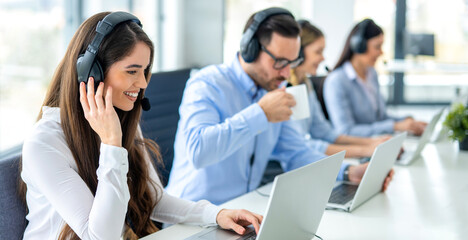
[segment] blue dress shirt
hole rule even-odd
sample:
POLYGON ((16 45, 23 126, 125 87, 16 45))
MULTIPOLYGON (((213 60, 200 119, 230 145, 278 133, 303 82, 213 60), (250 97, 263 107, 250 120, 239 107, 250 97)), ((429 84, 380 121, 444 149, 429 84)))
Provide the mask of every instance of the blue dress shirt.
POLYGON ((395 121, 399 121, 405 118, 390 117, 387 112, 384 100, 380 93, 379 88, 378 76, 374 68, 367 69, 367 78, 368 86, 365 85, 362 80, 359 80, 355 71, 350 62, 348 61, 328 75, 325 81, 324 88, 324 99, 331 122, 338 133, 354 136, 369 136, 392 133, 395 121))
POLYGON ((305 119, 292 121, 298 128, 301 134, 303 135, 307 145, 315 150, 320 152, 325 153, 330 143, 334 143, 339 135, 325 117, 315 92, 312 84, 309 79, 307 79, 308 83, 306 84, 308 89, 309 104, 311 116, 305 119))
MULTIPOLYGON (((267 93, 264 89, 257 88, 253 81, 242 68, 237 55, 235 59, 229 64, 214 65, 205 67, 188 80, 179 110, 180 116, 174 147, 175 153, 173 165, 166 191, 175 196, 191 200, 206 199, 217 205, 241 195, 258 187, 269 159, 279 159, 286 170, 291 170, 326 157, 324 154, 314 151, 306 146, 300 134, 290 121, 275 123, 268 122, 264 112, 256 102, 267 93), (251 166, 251 159, 254 154, 254 160, 251 166)), ((342 176, 344 165, 338 176, 342 176)))

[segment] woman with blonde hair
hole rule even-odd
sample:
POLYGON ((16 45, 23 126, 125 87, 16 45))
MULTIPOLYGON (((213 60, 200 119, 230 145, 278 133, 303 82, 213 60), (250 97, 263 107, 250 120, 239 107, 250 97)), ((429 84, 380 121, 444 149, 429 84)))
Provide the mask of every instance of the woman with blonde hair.
POLYGON ((151 158, 161 158, 156 143, 143 137, 139 129, 139 125, 143 95, 150 79, 154 53, 153 44, 142 29, 139 20, 131 14, 122 12, 103 12, 90 17, 78 29, 71 41, 65 55, 55 72, 38 120, 31 134, 24 142, 21 175, 27 189, 24 193, 29 211, 27 217, 29 223, 24 234, 24 239, 120 239, 137 239, 159 230, 151 220, 170 223, 218 224, 223 228, 231 228, 241 235, 245 231, 243 227, 252 223, 258 232, 262 216, 243 210, 232 210, 222 209, 206 201, 191 202, 173 197, 164 192, 151 158))
POLYGON ((325 37, 321 30, 316 27, 306 20, 297 20, 301 28, 301 54, 304 60, 299 66, 291 70, 291 76, 289 81, 292 85, 296 85, 304 83, 307 85, 309 96, 309 102, 311 117, 303 120, 297 121, 296 122, 301 131, 304 135, 309 146, 327 154, 330 155, 346 149, 346 157, 371 157, 376 146, 387 139, 387 136, 374 138, 366 138, 356 137, 340 134, 334 130, 331 124, 327 121, 321 108, 312 84, 309 77, 317 74, 317 69, 320 63, 324 60, 323 51, 325 47, 325 37))

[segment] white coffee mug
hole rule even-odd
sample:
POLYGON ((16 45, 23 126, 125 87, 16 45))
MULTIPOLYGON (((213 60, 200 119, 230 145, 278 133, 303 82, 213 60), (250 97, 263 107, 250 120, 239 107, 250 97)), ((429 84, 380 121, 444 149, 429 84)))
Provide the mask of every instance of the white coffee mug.
POLYGON ((298 85, 286 88, 286 92, 292 95, 293 95, 294 98, 296 102, 295 106, 291 108, 292 111, 291 120, 298 120, 310 117, 309 98, 308 100, 307 88, 305 84, 302 84, 298 85))

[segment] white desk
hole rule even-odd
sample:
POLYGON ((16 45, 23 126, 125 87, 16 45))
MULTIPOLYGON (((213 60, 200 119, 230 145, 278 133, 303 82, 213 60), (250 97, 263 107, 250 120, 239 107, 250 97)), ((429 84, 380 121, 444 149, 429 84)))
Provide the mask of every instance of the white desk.
MULTIPOLYGON (((380 193, 350 213, 326 210, 322 218, 317 234, 326 240, 331 239, 468 239, 468 152, 460 152, 455 143, 444 142, 435 144, 427 144, 420 159, 409 166, 401 167, 395 166, 395 175, 386 193, 380 193)), ((227 208, 244 208, 264 215, 268 199, 255 192, 251 192, 222 205, 227 208)), ((183 239, 200 231, 202 227, 179 224, 170 227, 144 238, 144 240, 167 239, 183 239)), ((269 194, 272 184, 259 188, 260 192, 269 194)))

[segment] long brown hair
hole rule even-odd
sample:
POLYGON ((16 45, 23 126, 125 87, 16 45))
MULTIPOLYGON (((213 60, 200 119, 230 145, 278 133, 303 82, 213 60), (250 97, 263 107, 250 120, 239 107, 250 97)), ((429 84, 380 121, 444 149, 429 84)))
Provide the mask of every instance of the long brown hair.
MULTIPOLYGON (((83 54, 95 35, 95 30, 98 22, 104 18, 109 12, 97 13, 85 21, 79 28, 71 40, 64 57, 59 64, 53 76, 52 81, 42 106, 60 107, 61 124, 68 146, 72 153, 78 168, 78 173, 95 196, 98 183, 96 172, 99 165, 100 145, 100 139, 84 117, 84 113, 79 98, 79 86, 77 78, 76 64, 79 54, 83 54)), ((128 184, 131 197, 128 204, 126 220, 127 225, 131 226, 134 233, 139 237, 145 236, 158 230, 150 218, 152 212, 159 199, 157 185, 149 178, 149 167, 155 167, 147 164, 145 160, 146 149, 148 149, 151 156, 161 161, 158 147, 155 142, 141 137, 138 133, 138 126, 141 114, 141 100, 145 91, 141 91, 132 110, 127 112, 115 108, 120 120, 122 128, 122 145, 128 152, 129 169, 128 176, 128 184)), ((129 55, 137 42, 143 42, 151 49, 149 68, 145 70, 148 83, 150 79, 152 62, 153 64, 154 48, 152 42, 137 23, 128 21, 117 25, 110 34, 105 37, 95 58, 101 63, 105 75, 112 64, 129 55)), ((80 239, 66 223, 60 234, 59 239, 80 239)), ((43 115, 41 110, 39 118, 43 115)))

